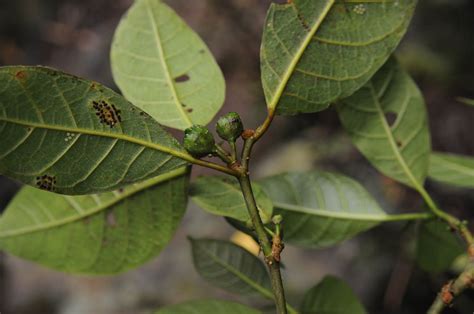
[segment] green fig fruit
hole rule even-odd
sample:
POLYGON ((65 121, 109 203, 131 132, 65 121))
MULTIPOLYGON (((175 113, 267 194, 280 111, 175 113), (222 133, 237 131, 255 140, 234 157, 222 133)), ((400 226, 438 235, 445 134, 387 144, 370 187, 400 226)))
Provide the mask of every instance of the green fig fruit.
POLYGON ((230 112, 225 115, 219 118, 216 125, 216 130, 219 136, 223 139, 230 142, 234 142, 238 137, 240 137, 243 131, 243 125, 240 118, 239 114, 235 112, 230 112))
POLYGON ((214 152, 215 148, 215 141, 213 136, 205 126, 199 125, 194 125, 184 131, 184 139, 183 143, 186 150, 192 155, 196 157, 203 157, 214 152))

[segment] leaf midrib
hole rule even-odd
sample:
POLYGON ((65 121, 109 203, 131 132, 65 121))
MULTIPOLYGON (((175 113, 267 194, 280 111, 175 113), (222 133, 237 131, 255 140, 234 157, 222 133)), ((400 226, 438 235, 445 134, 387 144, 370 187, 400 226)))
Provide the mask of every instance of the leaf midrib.
POLYGON ((406 175, 413 185, 416 190, 420 192, 424 190, 409 168, 399 150, 396 142, 394 138, 389 125, 386 119, 372 82, 369 82, 368 84, 374 105, 377 111, 377 115, 378 115, 381 121, 383 128, 396 159, 399 163, 406 175))
POLYGON ((48 125, 29 121, 25 121, 0 117, 0 121, 22 125, 28 127, 50 130, 66 132, 77 133, 87 135, 117 139, 125 141, 156 150, 169 154, 187 161, 192 161, 194 157, 184 152, 180 151, 158 144, 150 142, 129 136, 124 134, 100 132, 95 130, 81 128, 77 128, 58 125, 48 125))
POLYGON ((316 216, 328 218, 342 219, 347 220, 353 220, 370 221, 379 222, 387 220, 390 216, 382 212, 379 214, 371 214, 363 213, 359 214, 355 213, 343 212, 333 210, 325 209, 319 209, 307 207, 299 205, 295 205, 286 203, 273 201, 274 207, 289 211, 316 216))
POLYGON ((156 177, 140 184, 127 191, 125 191, 115 198, 95 208, 87 210, 80 214, 71 216, 53 221, 49 221, 43 224, 6 231, 0 232, 0 239, 23 235, 40 231, 51 229, 75 222, 103 211, 119 203, 129 197, 140 192, 156 185, 183 175, 187 172, 187 167, 181 167, 183 168, 176 169, 167 173, 156 177))
POLYGON ((283 93, 286 88, 288 82, 296 68, 306 49, 309 45, 313 37, 316 33, 329 12, 334 4, 336 0, 329 0, 324 9, 319 17, 314 23, 310 31, 305 38, 302 44, 297 51, 289 66, 285 72, 280 82, 271 102, 268 104, 268 108, 274 110, 279 102, 280 99, 283 93))
POLYGON ((178 98, 177 92, 174 84, 170 74, 168 65, 165 59, 163 47, 156 20, 153 14, 153 10, 149 0, 147 0, 146 3, 148 16, 152 25, 153 33, 154 34, 156 47, 159 55, 159 59, 163 68, 167 82, 170 87, 175 104, 182 116, 183 116, 184 120, 188 127, 192 126, 193 124, 191 120, 185 111, 178 98))

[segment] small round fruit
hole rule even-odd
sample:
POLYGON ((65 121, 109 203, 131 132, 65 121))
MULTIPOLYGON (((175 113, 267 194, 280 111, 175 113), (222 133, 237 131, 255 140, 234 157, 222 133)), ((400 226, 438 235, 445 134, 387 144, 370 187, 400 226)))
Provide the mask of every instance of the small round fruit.
POLYGON ((193 125, 192 127, 188 128, 184 131, 184 146, 187 151, 192 155, 196 157, 202 157, 207 155, 213 153, 215 146, 215 141, 213 136, 205 126, 199 125, 193 125))
POLYGON ((243 125, 240 118, 239 114, 235 112, 231 112, 219 118, 216 125, 216 130, 219 136, 223 139, 227 141, 233 142, 239 137, 240 137, 243 131, 243 125))

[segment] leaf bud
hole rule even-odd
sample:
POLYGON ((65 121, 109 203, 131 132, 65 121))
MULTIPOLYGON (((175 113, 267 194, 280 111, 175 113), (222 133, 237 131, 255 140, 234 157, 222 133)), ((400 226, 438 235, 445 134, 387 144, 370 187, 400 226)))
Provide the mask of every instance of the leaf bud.
POLYGON ((283 218, 281 215, 276 215, 272 217, 272 222, 275 224, 280 224, 282 222, 283 218))

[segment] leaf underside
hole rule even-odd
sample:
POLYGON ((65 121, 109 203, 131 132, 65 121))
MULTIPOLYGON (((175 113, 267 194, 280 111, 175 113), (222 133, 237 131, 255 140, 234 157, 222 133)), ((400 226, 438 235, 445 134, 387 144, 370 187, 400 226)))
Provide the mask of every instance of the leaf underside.
POLYGON ((414 11, 417 0, 383 1, 346 1, 326 0, 319 1, 309 0, 293 0, 286 4, 272 4, 267 14, 261 48, 261 64, 262 82, 268 108, 276 110, 278 114, 290 115, 306 112, 316 112, 327 108, 330 103, 350 95, 362 86, 382 66, 398 44, 405 33, 414 11))
MULTIPOLYGON (((193 201, 200 207, 209 213, 236 219, 245 222, 250 219, 242 193, 237 182, 234 178, 211 176, 197 178, 191 185, 190 190, 190 195, 193 201)), ((253 191, 260 213, 263 222, 266 223, 270 221, 273 209, 273 204, 258 184, 253 184, 253 191)))
POLYGON ((324 172, 313 171, 309 173, 289 173, 263 179, 260 183, 267 194, 273 202, 276 214, 282 214, 285 228, 284 233, 285 242, 306 247, 324 247, 334 245, 350 238, 379 224, 387 216, 362 186, 355 181, 345 176, 324 172))
POLYGON ((118 94, 96 82, 88 81, 50 68, 17 66, 0 68, 0 165, 0 173, 29 185, 64 194, 88 194, 117 189, 123 186, 165 173, 183 166, 186 162, 174 157, 170 153, 186 155, 178 142, 161 128, 159 124, 143 111, 135 107, 118 94))
POLYGON ((188 176, 186 167, 168 173, 117 191, 80 196, 70 196, 55 194, 25 186, 15 197, 0 218, 0 248, 14 255, 60 271, 71 273, 102 274, 115 274, 139 266, 158 254, 171 239, 186 209, 188 176))
POLYGON ((223 105, 225 94, 225 82, 220 69, 206 45, 192 29, 170 8, 159 0, 137 0, 124 17, 116 30, 111 51, 111 58, 112 70, 115 81, 127 99, 153 117, 163 125, 183 130, 194 124, 207 125, 223 105))
POLYGON ((455 186, 474 189, 474 157, 460 155, 447 153, 433 153, 430 158, 429 175, 430 179, 455 186))
POLYGON ((431 142, 424 99, 416 85, 408 74, 404 72, 394 59, 391 59, 366 85, 350 97, 343 100, 337 107, 340 119, 344 127, 361 153, 380 171, 393 179, 412 187, 419 188, 423 183, 427 174, 431 149, 431 142))
POLYGON ((262 314, 261 312, 241 304, 234 302, 218 300, 197 300, 195 301, 191 301, 175 305, 168 306, 157 311, 155 314, 262 314))
POLYGON ((261 294, 267 297, 271 298, 272 296, 270 280, 263 264, 258 258, 239 246, 227 241, 206 239, 191 239, 193 258, 195 268, 202 277, 214 285, 234 293, 238 293, 242 295, 252 295, 261 294))

